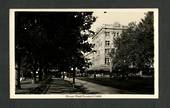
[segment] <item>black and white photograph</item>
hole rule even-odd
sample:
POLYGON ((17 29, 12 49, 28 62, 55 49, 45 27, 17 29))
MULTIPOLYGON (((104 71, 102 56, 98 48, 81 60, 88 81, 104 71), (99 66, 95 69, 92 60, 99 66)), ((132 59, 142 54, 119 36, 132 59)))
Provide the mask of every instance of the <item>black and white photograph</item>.
POLYGON ((112 9, 107 9, 10 9, 9 13, 10 29, 9 45, 10 83, 10 98, 13 99, 87 99, 131 99, 135 98, 144 99, 142 98, 151 99, 158 98, 159 90, 159 77, 158 38, 158 8, 144 8, 112 9))

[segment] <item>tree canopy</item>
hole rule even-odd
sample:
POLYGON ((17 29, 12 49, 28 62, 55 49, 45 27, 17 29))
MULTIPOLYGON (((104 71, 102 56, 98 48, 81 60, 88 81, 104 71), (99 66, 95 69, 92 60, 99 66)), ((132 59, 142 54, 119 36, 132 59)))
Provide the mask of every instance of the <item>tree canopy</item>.
POLYGON ((20 65, 21 59, 26 58, 24 62, 30 64, 32 64, 33 69, 36 70, 39 68, 39 70, 49 68, 47 69, 53 68, 60 69, 58 70, 66 71, 73 67, 79 68, 80 69, 85 65, 86 65, 85 59, 83 55, 83 53, 90 51, 92 45, 87 42, 87 40, 88 36, 92 34, 94 32, 90 30, 91 24, 95 21, 95 17, 92 16, 92 12, 16 12, 15 15, 15 50, 16 54, 15 59, 17 65, 20 65))
MULTIPOLYGON (((123 32, 120 37, 116 38, 114 41, 115 45, 115 49, 113 49, 111 54, 112 58, 113 66, 113 70, 121 70, 125 69, 126 70, 132 68, 134 68, 138 70, 135 72, 143 71, 143 72, 147 70, 145 69, 153 68, 154 56, 154 25, 153 16, 153 12, 149 12, 147 13, 146 14, 144 19, 142 19, 137 25, 135 22, 129 23, 128 28, 125 30, 123 32)), ((148 69, 147 71, 149 72, 148 69)))

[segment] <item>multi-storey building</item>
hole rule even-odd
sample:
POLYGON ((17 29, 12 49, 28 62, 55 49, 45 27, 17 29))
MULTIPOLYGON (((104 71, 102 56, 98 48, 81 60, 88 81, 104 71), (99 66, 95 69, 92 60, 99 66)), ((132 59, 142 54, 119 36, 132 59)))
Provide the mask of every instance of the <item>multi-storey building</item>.
POLYGON ((115 24, 105 24, 100 27, 92 38, 92 44, 94 44, 93 52, 91 52, 86 56, 90 61, 92 64, 90 68, 88 69, 91 70, 101 70, 110 71, 111 67, 111 59, 109 54, 114 47, 114 43, 113 43, 115 38, 121 35, 122 31, 128 27, 124 26, 123 26, 118 23, 113 23, 115 24))

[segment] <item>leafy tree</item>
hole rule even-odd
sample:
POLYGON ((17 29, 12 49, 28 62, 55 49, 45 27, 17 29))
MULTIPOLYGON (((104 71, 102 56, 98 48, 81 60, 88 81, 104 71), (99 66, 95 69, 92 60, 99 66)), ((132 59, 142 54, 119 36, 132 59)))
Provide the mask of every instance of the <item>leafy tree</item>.
POLYGON ((144 20, 143 18, 139 24, 133 23, 135 22, 129 23, 129 24, 127 29, 123 31, 123 32, 120 37, 116 38, 114 41, 115 45, 115 49, 113 49, 111 54, 113 62, 113 70, 122 75, 126 75, 130 72, 135 68, 136 70, 132 72, 137 72, 141 71, 143 72, 148 71, 149 73, 149 69, 153 67, 154 47, 154 38, 153 19, 153 12, 148 12, 145 17, 144 20))
MULTIPOLYGON (((85 58, 83 57, 83 53, 84 53, 91 50, 91 46, 87 41, 88 35, 92 34, 93 32, 89 30, 91 26, 91 25, 95 20, 96 19, 92 16, 92 12, 16 12, 15 16, 16 22, 15 29, 16 27, 15 37, 16 63, 17 64, 19 68, 18 67, 17 73, 19 74, 17 79, 18 85, 20 85, 19 76, 20 78, 20 64, 21 66, 20 60, 26 57, 27 59, 26 63, 31 64, 32 64, 32 68, 35 78, 35 73, 39 68, 39 79, 41 82, 42 78, 42 74, 44 70, 48 70, 51 68, 56 68, 61 71, 67 71, 71 69, 72 68, 80 68, 87 63, 85 63, 85 58)), ((17 87, 20 88, 19 86, 17 87)))

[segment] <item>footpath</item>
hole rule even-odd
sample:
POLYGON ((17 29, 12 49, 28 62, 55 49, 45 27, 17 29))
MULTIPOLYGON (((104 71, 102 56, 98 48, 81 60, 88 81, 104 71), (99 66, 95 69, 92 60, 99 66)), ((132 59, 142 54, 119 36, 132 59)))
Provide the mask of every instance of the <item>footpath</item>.
POLYGON ((38 82, 34 84, 32 81, 32 79, 28 79, 21 81, 21 89, 16 89, 15 93, 18 94, 82 94, 86 93, 86 92, 82 85, 81 86, 77 85, 73 85, 75 86, 73 87, 72 81, 64 80, 61 78, 52 78, 52 80, 48 82, 38 82))
POLYGON ((60 78, 52 78, 52 80, 48 89, 45 94, 81 94, 85 93, 85 91, 83 87, 84 86, 74 85, 74 88, 71 81, 64 80, 60 78))

